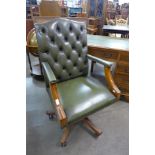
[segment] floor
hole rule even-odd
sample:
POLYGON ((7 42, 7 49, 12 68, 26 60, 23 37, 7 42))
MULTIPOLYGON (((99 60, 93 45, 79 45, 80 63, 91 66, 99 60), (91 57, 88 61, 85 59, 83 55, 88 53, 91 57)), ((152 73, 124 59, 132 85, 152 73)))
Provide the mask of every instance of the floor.
MULTIPOLYGON (((128 155, 129 153, 129 104, 123 101, 120 101, 94 114, 89 117, 96 125, 97 127, 101 128, 103 132, 102 135, 96 138, 89 134, 83 127, 79 125, 75 126, 74 130, 72 131, 68 140, 67 147, 60 147, 59 140, 61 136, 62 131, 59 126, 56 120, 52 121, 48 119, 47 115, 45 114, 47 110, 51 110, 50 101, 47 93, 45 89, 45 85, 43 81, 38 81, 32 78, 29 71, 29 66, 27 62, 26 77, 26 109, 26 143, 27 155, 128 155)), ((96 64, 94 70, 94 75, 101 80, 103 79, 102 67, 96 64)), ((33 59, 34 63, 37 59, 33 59)))

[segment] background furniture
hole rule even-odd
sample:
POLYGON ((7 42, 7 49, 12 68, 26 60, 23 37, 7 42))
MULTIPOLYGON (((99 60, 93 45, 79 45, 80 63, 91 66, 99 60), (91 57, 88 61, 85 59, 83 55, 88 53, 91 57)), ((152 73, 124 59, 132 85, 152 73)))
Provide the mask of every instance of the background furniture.
POLYGON ((31 5, 37 5, 37 0, 26 0, 26 19, 31 19, 32 18, 31 15, 31 5))
POLYGON ((27 53, 28 60, 30 67, 31 75, 35 78, 41 80, 43 80, 43 75, 40 61, 38 53, 38 45, 37 43, 35 30, 34 28, 30 30, 27 37, 26 53, 27 53), (39 61, 38 64, 32 65, 30 57, 30 54, 38 58, 39 61))
POLYGON ((121 17, 122 19, 126 19, 125 20, 129 18, 129 3, 125 3, 120 5, 118 0, 117 2, 113 1, 105 0, 104 3, 104 24, 108 24, 109 19, 110 20, 112 21, 113 19, 114 23, 117 17, 121 17))
POLYGON ((27 36, 30 30, 34 28, 34 24, 32 19, 26 19, 26 38, 27 40, 27 36))
POLYGON ((116 9, 114 3, 111 1, 105 0, 104 5, 105 5, 104 10, 105 20, 106 18, 111 19, 115 19, 116 11, 116 9))
POLYGON ((98 30, 98 18, 88 18, 88 28, 87 26, 88 33, 92 34, 96 34, 98 30))
POLYGON ((60 6, 58 2, 59 1, 51 1, 47 0, 45 1, 41 1, 40 6, 40 16, 60 16, 64 17, 68 16, 68 10, 66 6, 60 6))
MULTIPOLYGON (((92 24, 96 26, 93 27, 97 27, 97 32, 95 33, 100 34, 102 34, 102 28, 104 21, 103 23, 104 16, 103 9, 104 1, 102 0, 88 0, 87 3, 87 12, 89 20, 91 20, 90 23, 92 20, 92 23, 94 19, 95 23, 96 24, 92 24)), ((90 25, 92 25, 91 23, 90 25)))
POLYGON ((77 17, 87 17, 87 14, 85 13, 77 13, 77 17))
POLYGON ((33 18, 35 16, 40 16, 40 9, 39 5, 30 5, 30 10, 31 18, 33 18))
POLYGON ((80 7, 71 7, 67 8, 69 9, 69 16, 72 17, 77 17, 79 15, 77 14, 82 14, 82 8, 80 7))
POLYGON ((129 36, 129 27, 128 26, 116 25, 104 25, 103 28, 103 34, 106 35, 108 33, 114 33, 117 34, 115 33, 121 34, 123 38, 128 38, 129 36))
MULTIPOLYGON (((127 39, 117 38, 113 38, 105 36, 91 35, 87 35, 88 43, 88 53, 99 58, 113 62, 117 63, 116 64, 116 67, 114 71, 114 78, 116 82, 116 83, 121 91, 121 95, 128 101, 129 101, 129 40, 127 39)), ((92 69, 93 71, 93 68, 92 69)))
POLYGON ((119 18, 116 17, 115 21, 116 19, 116 25, 125 26, 129 25, 128 24, 128 17, 127 19, 119 18))
MULTIPOLYGON (((98 136, 102 133, 101 130, 96 128, 94 124, 90 121, 88 117, 89 115, 114 103, 118 100, 120 96, 120 92, 113 80, 111 72, 111 63, 87 54, 87 39, 86 26, 84 23, 72 21, 71 20, 59 18, 43 24, 37 24, 35 25, 39 49, 39 53, 41 61, 43 68, 46 85, 46 87, 52 100, 52 104, 54 108, 61 126, 64 130, 61 140, 61 145, 65 146, 68 137, 72 126, 79 122, 81 122, 90 130, 97 136, 98 136), (88 58, 104 65, 105 76, 109 89, 96 79, 91 76, 88 76, 88 58)), ((54 113, 47 113, 53 117, 54 113)))

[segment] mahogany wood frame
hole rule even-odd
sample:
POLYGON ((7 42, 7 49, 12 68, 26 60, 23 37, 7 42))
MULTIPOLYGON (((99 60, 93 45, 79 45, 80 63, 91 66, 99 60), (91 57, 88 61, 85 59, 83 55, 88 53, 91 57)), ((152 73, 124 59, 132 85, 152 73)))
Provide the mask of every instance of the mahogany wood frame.
POLYGON ((55 102, 54 103, 55 109, 58 117, 59 123, 60 121, 60 125, 63 129, 64 126, 66 126, 68 121, 67 122, 67 117, 63 108, 63 107, 60 102, 59 95, 57 89, 56 83, 52 83, 51 85, 50 83, 50 91, 53 98, 55 102))
POLYGON ((109 89, 116 97, 118 101, 121 95, 121 92, 115 83, 112 76, 111 69, 110 67, 106 67, 104 68, 105 76, 106 80, 108 84, 109 89))

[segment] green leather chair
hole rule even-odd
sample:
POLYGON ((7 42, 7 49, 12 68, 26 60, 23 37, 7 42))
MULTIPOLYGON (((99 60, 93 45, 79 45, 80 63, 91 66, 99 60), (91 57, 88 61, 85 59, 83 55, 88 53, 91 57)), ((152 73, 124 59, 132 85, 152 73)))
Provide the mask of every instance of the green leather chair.
MULTIPOLYGON (((36 35, 38 44, 40 58, 42 66, 47 89, 54 109, 59 122, 62 129, 64 129, 62 137, 60 142, 62 146, 66 146, 67 138, 71 129, 76 123, 81 122, 88 128, 98 137, 102 132, 100 129, 96 128, 94 124, 89 120, 88 116, 116 102, 120 97, 120 92, 113 80, 110 70, 112 63, 95 57, 87 54, 87 35, 86 26, 84 23, 61 18, 58 18, 53 20, 46 23, 40 24, 35 24, 36 35), (99 80, 93 77, 88 75, 88 59, 104 65, 105 77, 109 87, 104 86, 99 80)), ((53 116, 54 112, 50 114, 53 116)))

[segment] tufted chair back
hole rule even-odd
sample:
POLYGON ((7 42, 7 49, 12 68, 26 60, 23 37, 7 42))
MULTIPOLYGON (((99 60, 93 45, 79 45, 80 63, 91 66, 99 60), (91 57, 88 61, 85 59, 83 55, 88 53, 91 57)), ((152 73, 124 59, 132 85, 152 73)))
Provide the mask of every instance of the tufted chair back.
POLYGON ((50 66, 54 73, 58 81, 62 81, 79 76, 86 75, 88 71, 87 49, 87 37, 86 26, 84 23, 70 20, 61 18, 56 18, 58 19, 53 19, 53 20, 46 23, 40 24, 35 24, 36 34, 41 62, 47 62, 50 66))

